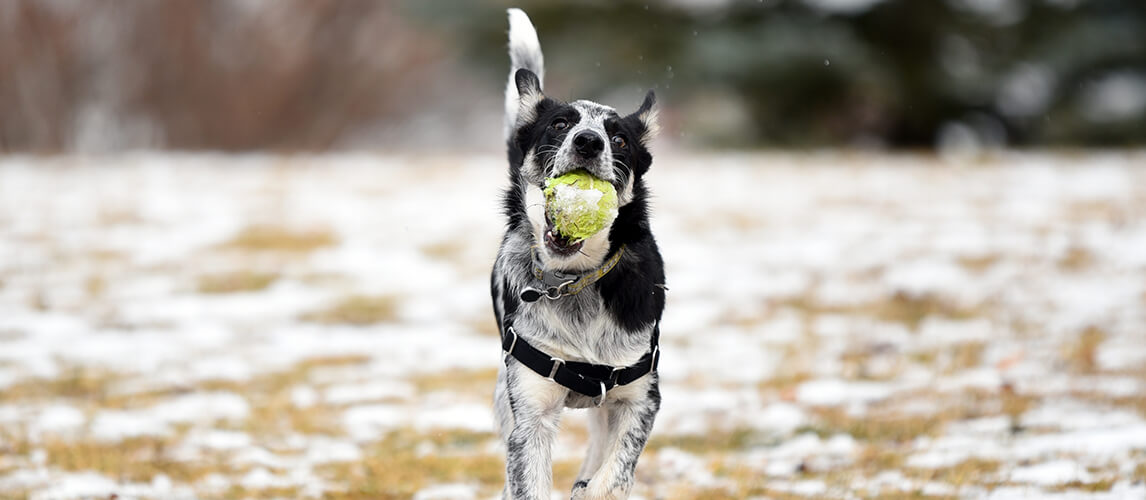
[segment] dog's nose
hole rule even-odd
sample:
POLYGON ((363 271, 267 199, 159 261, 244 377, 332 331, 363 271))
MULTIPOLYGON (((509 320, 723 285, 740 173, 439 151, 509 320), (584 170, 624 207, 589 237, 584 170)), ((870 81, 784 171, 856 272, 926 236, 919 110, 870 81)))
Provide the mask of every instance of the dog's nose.
POLYGON ((605 143, 602 137, 598 134, 592 131, 584 130, 575 135, 573 139, 573 146, 578 155, 587 158, 592 158, 597 156, 604 148, 605 143))

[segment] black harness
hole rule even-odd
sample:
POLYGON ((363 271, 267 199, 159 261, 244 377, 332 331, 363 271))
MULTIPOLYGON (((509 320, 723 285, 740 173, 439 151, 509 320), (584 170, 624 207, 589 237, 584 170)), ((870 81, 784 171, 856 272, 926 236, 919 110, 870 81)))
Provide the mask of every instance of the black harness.
POLYGON ((582 395, 599 398, 596 404, 599 406, 604 402, 607 391, 615 387, 629 384, 648 374, 656 371, 659 360, 659 322, 654 325, 649 351, 633 365, 625 367, 617 367, 574 361, 567 361, 547 354, 534 347, 518 336, 511 325, 507 326, 502 335, 502 347, 506 355, 505 360, 507 364, 509 355, 536 373, 582 395))
MULTIPOLYGON (((569 361, 547 354, 531 345, 514 331, 511 318, 506 318, 501 334, 502 348, 505 353, 504 360, 507 364, 510 356, 536 373, 551 380, 568 389, 589 397, 597 398, 597 407, 602 405, 608 390, 631 383, 650 373, 656 372, 659 359, 659 321, 653 325, 649 351, 632 366, 615 367, 576 361, 569 361)), ((543 297, 553 300, 579 292, 605 275, 616 265, 624 251, 623 246, 599 268, 582 276, 562 274, 553 277, 554 284, 550 284, 551 272, 543 271, 534 253, 535 276, 549 287, 546 291, 538 291, 528 288, 520 295, 523 302, 533 302, 543 297)))

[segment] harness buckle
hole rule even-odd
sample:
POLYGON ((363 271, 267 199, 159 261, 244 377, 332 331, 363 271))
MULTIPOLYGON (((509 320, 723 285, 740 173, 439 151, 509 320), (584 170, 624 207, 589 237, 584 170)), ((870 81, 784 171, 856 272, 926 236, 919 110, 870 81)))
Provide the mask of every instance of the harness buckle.
POLYGON ((555 357, 550 357, 551 361, 553 361, 553 366, 552 364, 551 370, 548 376, 548 380, 553 380, 556 373, 561 365, 565 364, 565 360, 555 357))
POLYGON ((512 326, 511 326, 506 330, 513 335, 513 339, 510 346, 508 350, 504 351, 503 358, 503 364, 507 362, 508 357, 512 352, 515 348, 518 337, 512 326))

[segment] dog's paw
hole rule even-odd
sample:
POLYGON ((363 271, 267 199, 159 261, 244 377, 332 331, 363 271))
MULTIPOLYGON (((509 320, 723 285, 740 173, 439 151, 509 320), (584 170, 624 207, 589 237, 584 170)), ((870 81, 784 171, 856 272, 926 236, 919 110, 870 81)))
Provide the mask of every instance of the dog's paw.
POLYGON ((618 500, 628 498, 629 490, 629 485, 623 485, 610 489, 598 487, 600 483, 594 483, 584 480, 575 481, 572 492, 571 500, 618 500))
POLYGON ((586 498, 585 493, 587 489, 588 485, 588 480, 578 480, 573 484, 571 496, 571 500, 582 500, 586 498))

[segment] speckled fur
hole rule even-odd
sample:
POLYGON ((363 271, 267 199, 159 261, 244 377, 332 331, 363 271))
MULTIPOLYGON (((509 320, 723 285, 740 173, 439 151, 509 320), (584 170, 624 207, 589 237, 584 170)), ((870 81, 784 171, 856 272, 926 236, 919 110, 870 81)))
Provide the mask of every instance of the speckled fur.
MULTIPOLYGON (((542 57, 533 26, 522 11, 510 9, 510 52, 513 66, 506 92, 506 119, 510 184, 505 193, 506 232, 491 275, 491 293, 499 328, 512 324, 519 336, 546 353, 567 360, 619 366, 633 365, 649 350, 652 333, 664 310, 664 266, 648 223, 647 189, 642 179, 653 161, 646 147, 656 125, 651 91, 635 113, 621 117, 614 108, 583 100, 565 103, 546 97, 541 91, 542 57), (540 239, 545 226, 538 193, 545 179, 581 167, 616 186, 621 206, 613 225, 584 243, 581 252, 568 258, 550 253, 540 239), (531 248, 536 246, 544 266, 565 271, 582 271, 597 267, 623 244, 627 251, 614 269, 595 284, 572 296, 524 304, 518 297, 524 288, 540 286, 532 274, 531 248), (606 137, 606 147, 597 159, 576 159, 570 149, 570 137, 582 130, 593 130, 606 137), (559 117, 571 125, 562 131, 550 126, 559 117), (625 139, 624 145, 611 141, 616 135, 625 139)), ((572 491, 572 499, 626 499, 632 488, 636 464, 650 433, 660 404, 657 374, 651 373, 632 383, 609 390, 603 406, 596 408, 593 399, 573 392, 536 373, 509 357, 499 373, 494 398, 495 413, 507 454, 507 477, 504 499, 548 499, 552 488, 551 452, 564 408, 589 408, 590 447, 572 491)))

